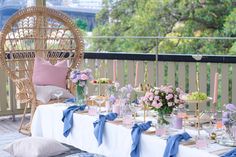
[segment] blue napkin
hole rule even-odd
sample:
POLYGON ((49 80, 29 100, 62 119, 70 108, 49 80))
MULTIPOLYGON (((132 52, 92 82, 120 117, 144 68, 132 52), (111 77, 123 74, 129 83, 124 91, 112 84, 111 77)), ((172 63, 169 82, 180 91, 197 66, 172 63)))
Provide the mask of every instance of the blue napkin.
POLYGON ((110 113, 106 115, 99 115, 99 120, 97 120, 93 123, 94 129, 94 134, 98 142, 99 147, 102 143, 103 132, 105 124, 105 123, 107 120, 112 121, 117 117, 117 113, 110 113))
POLYGON ((132 134, 132 139, 133 143, 132 144, 130 156, 133 157, 138 157, 140 156, 139 151, 139 145, 140 137, 142 132, 147 130, 151 127, 151 123, 153 122, 149 121, 148 122, 139 124, 134 124, 133 128, 132 129, 131 136, 132 134))
POLYGON ((162 157, 176 157, 178 152, 179 144, 181 141, 182 140, 187 140, 191 138, 191 137, 187 132, 183 132, 185 133, 174 135, 175 136, 170 136, 167 140, 167 144, 165 149, 164 156, 162 157))
POLYGON ((64 123, 64 127, 63 134, 66 138, 68 136, 70 132, 73 125, 73 113, 78 110, 83 111, 85 109, 86 105, 79 105, 81 106, 73 105, 75 106, 71 106, 67 108, 67 109, 63 111, 63 116, 62 120, 64 123))
POLYGON ((236 149, 234 149, 222 155, 221 157, 236 157, 236 149))
POLYGON ((70 99, 67 99, 63 102, 66 103, 75 103, 76 102, 76 98, 68 98, 70 99))

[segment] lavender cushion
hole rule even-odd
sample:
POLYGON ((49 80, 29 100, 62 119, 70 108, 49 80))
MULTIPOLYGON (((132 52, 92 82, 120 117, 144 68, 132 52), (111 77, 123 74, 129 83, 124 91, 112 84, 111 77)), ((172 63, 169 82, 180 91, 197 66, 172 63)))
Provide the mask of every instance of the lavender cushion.
POLYGON ((38 57, 35 57, 33 73, 33 83, 36 85, 51 85, 63 88, 66 88, 66 78, 68 70, 66 60, 62 61, 59 62, 54 65, 53 66, 50 62, 38 57))

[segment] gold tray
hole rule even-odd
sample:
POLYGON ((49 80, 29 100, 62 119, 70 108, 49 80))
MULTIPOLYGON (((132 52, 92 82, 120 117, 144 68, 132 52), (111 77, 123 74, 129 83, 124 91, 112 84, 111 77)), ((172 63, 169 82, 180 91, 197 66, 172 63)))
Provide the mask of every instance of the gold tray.
POLYGON ((187 96, 182 98, 185 102, 190 104, 194 104, 198 103, 199 104, 208 102, 212 100, 212 98, 211 97, 207 97, 207 99, 203 100, 191 100, 187 99, 187 96))

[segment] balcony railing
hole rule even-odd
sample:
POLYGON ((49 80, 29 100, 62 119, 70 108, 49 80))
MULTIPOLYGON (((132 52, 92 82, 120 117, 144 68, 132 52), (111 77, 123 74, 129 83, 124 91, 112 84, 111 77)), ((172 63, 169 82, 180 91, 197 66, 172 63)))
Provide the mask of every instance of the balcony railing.
MULTIPOLYGON (((165 84, 169 84, 175 86, 179 86, 187 92, 196 91, 196 71, 199 71, 200 81, 200 91, 204 92, 208 95, 212 97, 214 92, 214 76, 217 71, 220 75, 219 82, 218 107, 220 107, 226 103, 236 103, 236 56, 217 56, 203 55, 201 60, 194 59, 192 55, 176 55, 158 54, 158 61, 156 61, 157 57, 155 54, 139 54, 117 53, 89 53, 84 54, 84 62, 81 66, 81 68, 92 68, 95 77, 107 77, 113 79, 114 62, 118 64, 116 66, 117 76, 116 80, 122 85, 128 84, 134 85, 136 73, 136 66, 138 63, 138 75, 137 83, 148 83, 152 85, 159 86, 165 84)), ((0 70, 0 82, 1 86, 0 95, 1 100, 0 103, 0 116, 16 114, 21 113, 24 106, 16 103, 15 98, 15 91, 14 86, 10 82, 4 72, 0 70)), ((95 86, 89 84, 89 94, 93 94, 95 86)), ((200 108, 204 109, 207 105, 211 105, 211 103, 207 104, 202 104, 200 108)), ((190 110, 194 108, 193 106, 189 106, 190 110)))

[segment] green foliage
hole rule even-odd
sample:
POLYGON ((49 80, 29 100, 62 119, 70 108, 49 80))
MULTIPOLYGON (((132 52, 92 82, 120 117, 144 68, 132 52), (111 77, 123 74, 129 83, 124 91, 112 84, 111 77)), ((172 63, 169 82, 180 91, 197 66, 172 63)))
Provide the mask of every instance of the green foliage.
POLYGON ((86 21, 82 20, 78 18, 75 20, 75 22, 77 27, 85 31, 86 31, 87 27, 87 25, 86 21))
MULTIPOLYGON (((227 37, 236 35, 236 29, 235 25, 236 21, 236 4, 235 0, 167 0, 104 0, 102 10, 98 13, 96 18, 98 26, 93 30, 93 35, 98 36, 180 36, 188 36, 201 37, 206 36, 213 37, 218 36, 227 37)), ((184 39, 127 39, 111 38, 109 39, 105 39, 93 40, 92 47, 94 50, 101 49, 108 51, 131 51, 149 53, 154 51, 155 46, 159 46, 159 52, 164 53, 193 53, 216 54, 229 54, 227 53, 236 54, 236 44, 231 40, 206 40, 184 39)))

